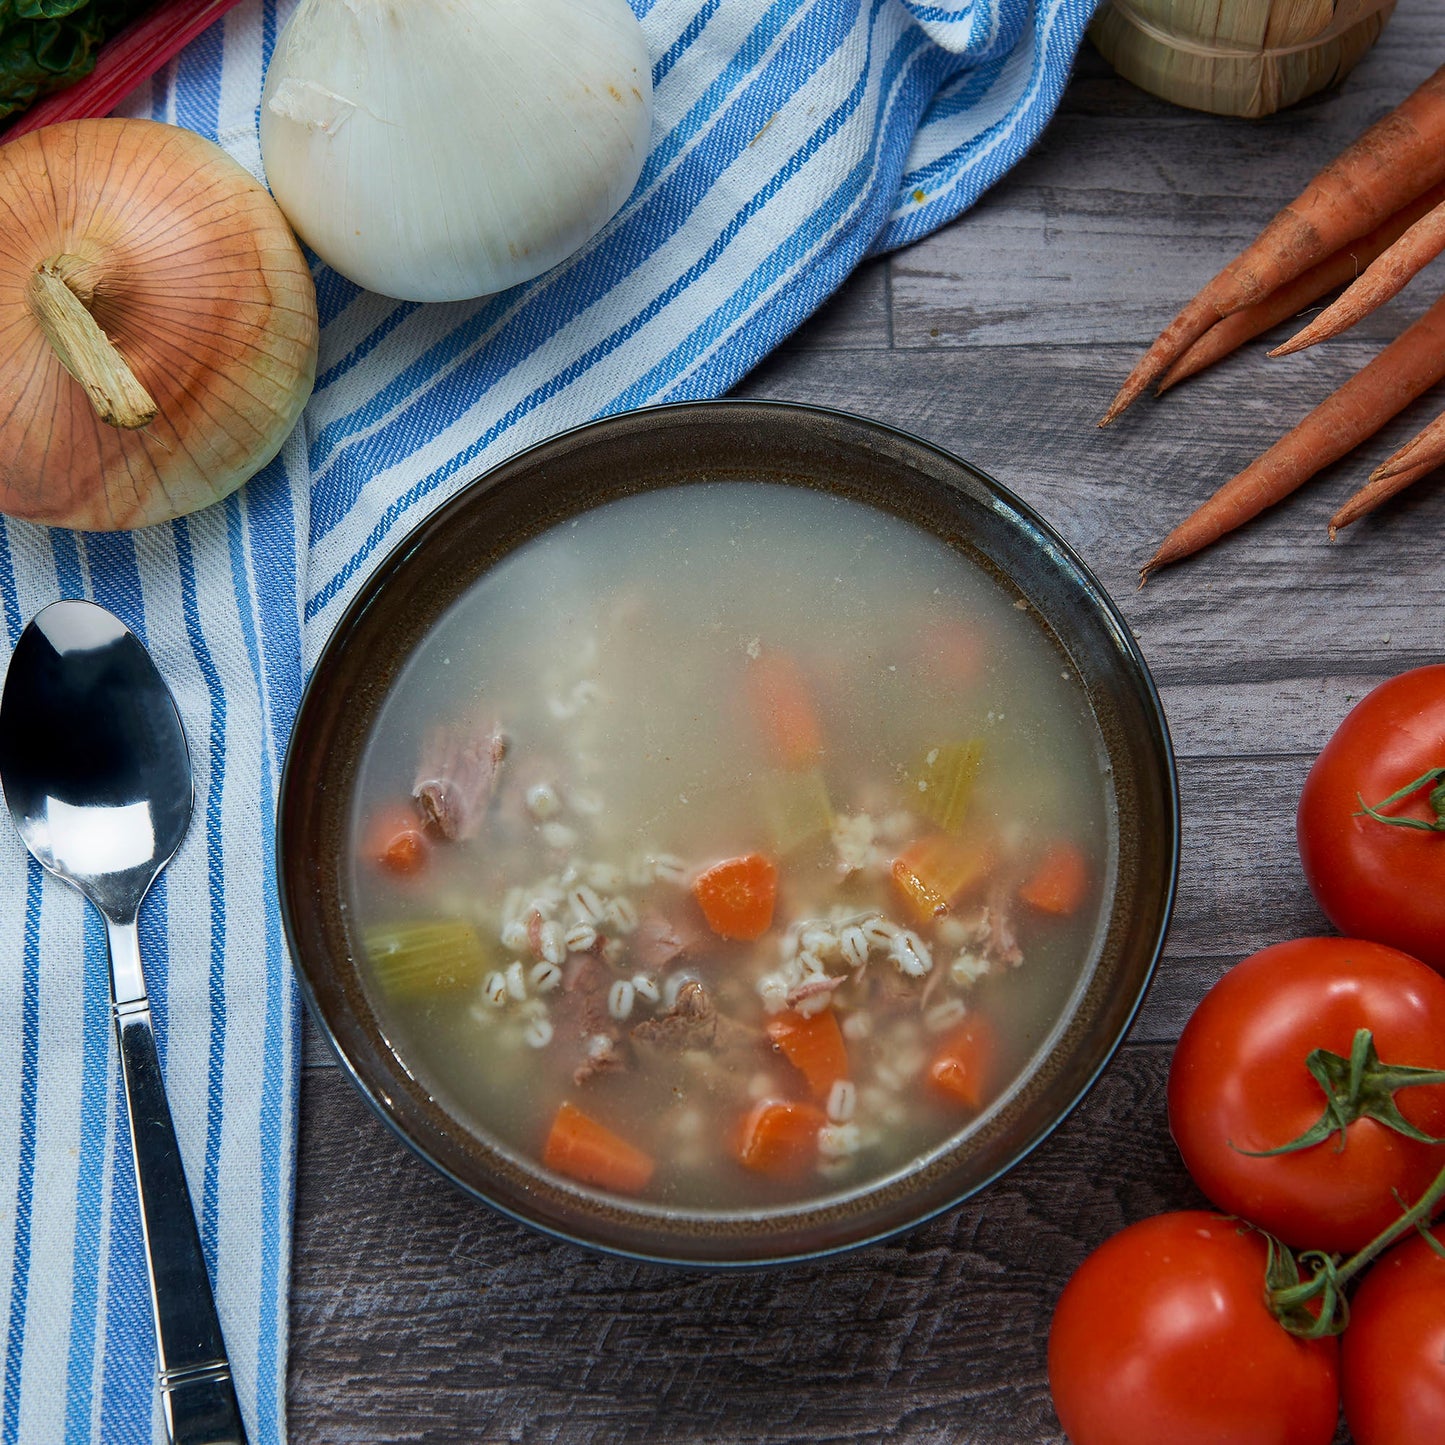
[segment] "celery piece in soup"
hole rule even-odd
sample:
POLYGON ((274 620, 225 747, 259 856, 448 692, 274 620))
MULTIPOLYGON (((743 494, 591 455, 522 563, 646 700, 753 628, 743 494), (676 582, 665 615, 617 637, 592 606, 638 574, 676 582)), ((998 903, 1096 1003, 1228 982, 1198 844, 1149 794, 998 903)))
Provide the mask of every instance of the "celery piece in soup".
POLYGON ((399 998, 417 998, 432 994, 450 993, 477 988, 488 965, 488 955, 473 925, 459 919, 424 922, 406 922, 367 929, 364 941, 376 981, 388 996, 399 998))

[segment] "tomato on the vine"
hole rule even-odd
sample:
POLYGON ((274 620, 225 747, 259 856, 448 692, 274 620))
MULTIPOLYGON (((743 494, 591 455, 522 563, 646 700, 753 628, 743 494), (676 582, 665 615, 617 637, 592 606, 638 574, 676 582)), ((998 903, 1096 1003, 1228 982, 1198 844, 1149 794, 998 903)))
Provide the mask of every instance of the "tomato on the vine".
MULTIPOLYGON (((1445 1439, 1445 1257, 1418 1233, 1393 1248, 1367 1271, 1353 1298, 1341 1355, 1342 1389, 1345 1412, 1356 1445, 1436 1445, 1445 1439)), ((1445 1227, 1437 1226, 1432 1234, 1438 1246, 1445 1250, 1445 1227)))
POLYGON ((1326 1445, 1334 1436, 1338 1416, 1337 1341, 1332 1337, 1308 1341, 1286 1332, 1266 1304, 1266 1244, 1263 1236, 1238 1221, 1197 1210, 1150 1217, 1111 1237, 1083 1262, 1063 1291, 1053 1316, 1048 1349, 1048 1379, 1060 1422, 1073 1445, 1307 1445, 1326 1445))
POLYGON ((1328 919, 1344 934, 1390 944, 1445 972, 1445 729, 1445 663, 1408 671, 1372 689, 1345 717, 1312 766, 1300 796, 1297 817, 1298 842, 1307 882, 1328 919))
POLYGON ((1310 938, 1273 945, 1235 965, 1207 993, 1184 1028, 1171 1065, 1167 1096, 1171 1131, 1190 1174, 1212 1203, 1257 1224, 1290 1245, 1333 1252, 1357 1250, 1400 1217, 1401 1205, 1419 1199, 1445 1164, 1445 1146, 1410 1137, 1382 1121, 1397 1107, 1399 1123, 1434 1139, 1445 1135, 1445 1081, 1397 1086, 1416 1070, 1445 1071, 1445 978, 1407 955, 1378 944, 1350 939, 1310 938), (1331 1083, 1334 1102, 1306 1061, 1319 1049, 1335 1057, 1315 1064, 1331 1083), (1317 1142, 1290 1152, 1269 1154, 1316 1127, 1317 1142), (1356 1071, 1356 1053, 1374 1055, 1374 1066, 1356 1071), (1369 1051, 1360 1049, 1360 1030, 1369 1030, 1369 1051))

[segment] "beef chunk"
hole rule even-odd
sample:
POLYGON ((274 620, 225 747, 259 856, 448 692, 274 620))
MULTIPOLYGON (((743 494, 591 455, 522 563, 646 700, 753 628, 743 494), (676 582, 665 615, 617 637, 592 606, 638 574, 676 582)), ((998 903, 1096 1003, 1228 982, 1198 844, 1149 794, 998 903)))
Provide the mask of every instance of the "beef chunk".
POLYGON ((596 1034, 589 1039, 583 1060, 573 1072, 574 1085, 581 1087, 597 1076, 625 1071, 629 1066, 628 1056, 619 1048, 619 1040, 610 1034, 596 1034))
POLYGON ((702 984, 695 980, 689 980, 679 989, 676 1002, 666 1013, 639 1023, 632 1028, 631 1035, 634 1044, 670 1052, 709 1048, 714 1042, 717 1032, 719 1015, 715 1004, 702 984))
POLYGON ((480 733, 439 727, 429 731, 413 789, 414 800, 427 831, 448 841, 463 841, 477 836, 497 785, 501 764, 506 752, 506 739, 496 726, 480 733))
POLYGON ((632 941, 633 955, 640 967, 653 972, 664 970, 687 956, 695 956, 706 940, 697 927, 671 919, 657 912, 648 912, 642 917, 632 941))

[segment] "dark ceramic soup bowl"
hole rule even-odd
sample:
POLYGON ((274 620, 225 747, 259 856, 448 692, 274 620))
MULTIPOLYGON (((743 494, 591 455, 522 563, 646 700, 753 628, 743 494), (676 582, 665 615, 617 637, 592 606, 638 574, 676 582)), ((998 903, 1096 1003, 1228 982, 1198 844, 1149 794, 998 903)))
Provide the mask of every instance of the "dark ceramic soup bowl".
POLYGON ((884 426, 835 412, 787 404, 724 401, 649 409, 587 425, 517 455, 466 488, 416 528, 375 571, 343 618, 317 665, 299 712, 282 783, 279 829, 280 903, 303 993, 343 1066, 378 1115, 422 1157, 463 1189, 527 1224, 593 1247, 661 1261, 736 1266, 803 1258, 873 1241, 920 1222, 982 1189, 1035 1148, 1081 1100, 1120 1043, 1144 996, 1164 940, 1178 871, 1178 811, 1173 756, 1159 698, 1127 626, 1094 578, 1054 530, 1010 493, 966 462, 884 426), (477 579, 524 542, 590 508, 643 490, 730 479, 782 483, 853 499, 919 526, 979 566, 1032 611, 1083 684, 1112 793, 1111 882, 1085 972, 1046 1047, 999 1103, 953 1140, 875 1182, 798 1205, 751 1210, 706 1210, 624 1200, 561 1180, 470 1126, 421 1083, 371 1003, 349 898, 348 848, 359 765, 373 724, 407 660, 452 603, 477 579))

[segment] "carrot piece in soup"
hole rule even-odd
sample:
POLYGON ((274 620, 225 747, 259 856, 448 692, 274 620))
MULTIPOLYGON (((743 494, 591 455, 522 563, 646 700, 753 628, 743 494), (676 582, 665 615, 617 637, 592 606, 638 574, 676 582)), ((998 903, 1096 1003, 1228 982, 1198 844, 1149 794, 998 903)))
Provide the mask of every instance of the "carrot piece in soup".
POLYGON ((819 1130, 828 1122, 823 1112, 811 1103, 764 1100, 754 1106, 743 1123, 737 1151, 738 1162, 751 1171, 780 1179, 791 1179, 807 1173, 816 1161, 819 1130))
POLYGON ((558 1109, 543 1149, 542 1160, 545 1167, 577 1181, 623 1194, 635 1195, 643 1191, 651 1180, 655 1167, 653 1158, 567 1102, 563 1102, 558 1109))
POLYGON ((891 877, 916 922, 927 923, 946 915, 950 909, 947 899, 922 878, 901 856, 894 860, 891 869, 891 877))
POLYGON ((717 863, 699 875, 694 882, 694 893, 713 932, 726 939, 752 941, 762 936, 771 925, 777 890, 777 869, 771 859, 759 854, 751 854, 717 863))
POLYGON ((400 876, 414 875, 424 869, 429 859, 430 845, 415 814, 409 807, 391 808, 373 818, 366 827, 363 851, 368 860, 390 873, 400 876))
POLYGON ((986 1095, 992 1084, 996 1044, 993 1029, 984 1017, 970 1014, 946 1039, 930 1063, 926 1076, 935 1093, 948 1102, 976 1111, 982 1108, 986 1095))
POLYGON ((893 880, 917 922, 928 923, 946 914, 959 898, 984 879, 992 869, 992 850, 984 843, 943 834, 917 839, 892 864, 893 880))
POLYGON ((771 752, 781 766, 793 770, 806 770, 817 762, 823 751, 823 734, 810 689, 801 667, 791 654, 772 651, 749 663, 746 674, 747 696, 753 716, 771 752))
POLYGON ((1076 912, 1087 894, 1089 877, 1087 863, 1080 849, 1070 842, 1061 841, 1051 845, 1045 852, 1031 875, 1019 889, 1019 898, 1031 907, 1045 913, 1062 916, 1076 912))
POLYGON ((802 1074, 812 1095, 818 1099, 826 1099, 834 1083, 849 1076, 849 1063, 846 1045, 834 1011, 828 1008, 807 1017, 792 1010, 769 1019, 767 1034, 791 1065, 802 1074))

